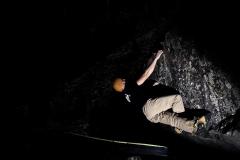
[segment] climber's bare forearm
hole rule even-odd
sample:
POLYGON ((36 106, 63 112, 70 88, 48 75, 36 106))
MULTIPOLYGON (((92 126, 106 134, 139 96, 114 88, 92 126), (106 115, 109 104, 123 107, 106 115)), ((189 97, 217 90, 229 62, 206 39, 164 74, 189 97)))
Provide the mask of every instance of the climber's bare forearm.
POLYGON ((157 61, 160 57, 163 52, 162 50, 159 50, 156 55, 153 61, 150 65, 146 70, 142 76, 137 80, 137 84, 140 85, 144 83, 145 81, 152 73, 153 72, 156 65, 157 61))

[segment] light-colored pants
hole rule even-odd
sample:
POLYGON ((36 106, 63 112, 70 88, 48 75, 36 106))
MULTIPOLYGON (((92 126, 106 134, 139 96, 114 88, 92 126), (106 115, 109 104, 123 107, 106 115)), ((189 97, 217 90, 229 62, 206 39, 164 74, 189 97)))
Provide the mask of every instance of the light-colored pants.
POLYGON ((154 123, 158 123, 158 122, 172 126, 183 130, 187 132, 193 133, 197 130, 194 126, 194 121, 191 120, 187 121, 186 119, 179 117, 176 116, 176 113, 180 113, 185 111, 183 102, 182 101, 182 97, 179 95, 173 95, 169 96, 161 97, 153 99, 149 99, 143 107, 143 112, 147 119, 152 122, 154 123), (173 113, 166 111, 172 107, 173 113))

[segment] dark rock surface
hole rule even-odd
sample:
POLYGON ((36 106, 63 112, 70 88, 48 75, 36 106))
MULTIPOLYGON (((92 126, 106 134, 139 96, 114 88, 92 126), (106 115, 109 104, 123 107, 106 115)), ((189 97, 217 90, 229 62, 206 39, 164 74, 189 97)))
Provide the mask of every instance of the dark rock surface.
MULTIPOLYGON (((15 151, 21 148, 22 155, 33 150, 39 155, 39 150, 44 146, 43 152, 51 153, 51 147, 62 148, 60 140, 65 132, 69 132, 112 139, 159 144, 168 146, 173 157, 187 159, 192 159, 191 154, 185 155, 186 150, 196 155, 200 149, 211 156, 220 158, 224 155, 231 156, 240 153, 240 101, 238 63, 236 56, 237 50, 237 43, 234 39, 236 35, 235 12, 234 5, 217 3, 218 8, 203 2, 199 4, 186 1, 182 3, 177 1, 161 2, 152 1, 148 2, 143 1, 136 3, 106 1, 100 10, 89 15, 89 22, 77 33, 77 26, 81 26, 82 22, 86 22, 88 18, 84 16, 82 12, 78 12, 74 4, 59 2, 58 14, 55 9, 46 9, 45 19, 39 13, 40 19, 33 25, 26 19, 31 19, 31 14, 26 12, 23 16, 28 24, 36 26, 29 29, 38 28, 35 37, 42 37, 34 43, 28 38, 24 39, 18 46, 23 47, 26 53, 21 56, 17 55, 14 60, 23 57, 22 62, 10 63, 11 56, 7 55, 6 61, 2 64, 9 70, 4 70, 7 97, 3 108, 6 124, 6 135, 10 137, 7 141, 7 149, 15 151), (188 136, 175 134, 171 127, 152 123, 138 119, 120 94, 114 92, 111 87, 111 83, 114 78, 119 76, 136 77, 149 65, 156 51, 163 47, 164 53, 159 60, 153 73, 150 78, 179 91, 183 98, 186 109, 197 116, 203 109, 212 112, 212 118, 206 129, 202 132, 188 136), (87 51, 88 57, 78 59, 77 53, 84 51, 75 46, 81 41, 77 37, 71 36, 73 32, 86 38, 83 47, 87 51), (39 61, 32 60, 28 63, 27 57, 31 50, 40 47, 32 58, 41 60, 39 61), (49 52, 54 51, 54 47, 60 47, 55 51, 63 53, 71 50, 70 56, 54 54, 48 57, 49 52), (59 19, 65 20, 61 28, 50 24, 59 19), (78 16, 84 17, 77 22, 72 20, 78 16), (58 33, 66 30, 70 32, 64 32, 62 39, 58 33), (12 74, 23 77, 17 81, 12 74), (226 13, 221 12, 226 8, 232 8, 226 13), (90 30, 90 34, 85 34, 85 29, 90 30), (29 65, 36 72, 30 72, 29 65), (68 43, 64 38, 72 38, 68 43), (45 54, 39 54, 46 50, 50 50, 45 54), (48 65, 45 69, 42 62, 48 65), (57 43, 50 43, 56 39, 57 43), (74 26, 71 31, 69 26, 74 26), (56 32, 54 27, 59 28, 56 32)), ((10 13, 10 19, 19 19, 10 13)), ((22 36, 21 32, 13 31, 12 36, 15 32, 22 36)), ((6 42, 11 42, 9 37, 6 42)), ((97 5, 92 9, 98 9, 97 5)), ((31 13, 35 13, 32 8, 31 13)))

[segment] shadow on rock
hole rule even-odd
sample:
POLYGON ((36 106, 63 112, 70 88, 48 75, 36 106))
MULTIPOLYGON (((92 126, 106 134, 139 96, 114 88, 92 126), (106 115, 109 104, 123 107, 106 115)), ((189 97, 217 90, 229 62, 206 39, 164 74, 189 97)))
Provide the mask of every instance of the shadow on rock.
POLYGON ((231 115, 222 120, 215 128, 215 130, 217 130, 224 134, 229 133, 229 132, 233 133, 233 131, 238 130, 240 131, 240 109, 238 109, 235 114, 236 115, 231 115))

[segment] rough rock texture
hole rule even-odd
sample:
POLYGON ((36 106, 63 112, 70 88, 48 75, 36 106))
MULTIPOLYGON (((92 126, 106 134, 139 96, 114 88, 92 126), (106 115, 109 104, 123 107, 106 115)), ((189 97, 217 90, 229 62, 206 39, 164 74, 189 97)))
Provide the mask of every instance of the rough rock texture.
MULTIPOLYGON (((215 57, 218 50, 212 50, 197 40, 190 34, 186 28, 176 27, 166 32, 166 28, 173 19, 169 18, 158 21, 159 25, 140 37, 131 41, 108 56, 105 60, 98 62, 75 80, 64 85, 62 90, 53 96, 51 103, 52 110, 56 115, 67 114, 74 115, 72 121, 67 116, 64 124, 64 117, 61 116, 61 123, 56 119, 52 119, 56 116, 51 117, 48 124, 52 124, 51 128, 55 126, 79 126, 71 130, 72 132, 97 136, 104 122, 104 113, 107 112, 111 99, 115 94, 111 88, 111 82, 115 77, 123 75, 129 77, 135 77, 150 64, 156 50, 156 44, 163 47, 164 53, 158 62, 154 71, 150 78, 158 81, 162 84, 177 89, 183 97, 184 104, 187 109, 194 110, 206 110, 212 112, 212 118, 205 131, 185 138, 196 143, 208 145, 235 151, 240 150, 240 140, 239 111, 240 101, 239 84, 232 73, 223 65, 219 59, 215 57)), ((119 125, 115 119, 113 125, 119 125)), ((114 116, 118 117, 116 112, 114 116)))
MULTIPOLYGON (((187 109, 199 110, 201 109, 210 111, 212 114, 212 118, 205 131, 185 138, 189 141, 214 147, 217 147, 236 152, 240 150, 239 133, 240 135, 239 120, 239 102, 240 98, 238 85, 229 74, 221 70, 221 65, 212 62, 208 51, 202 48, 199 50, 197 45, 191 37, 187 37, 181 29, 173 29, 166 34, 163 43, 164 53, 158 62, 156 67, 150 78, 158 81, 162 84, 177 89, 183 97, 184 104, 187 109)), ((118 75, 122 75, 135 77, 139 70, 144 70, 149 64, 155 55, 147 49, 153 47, 155 37, 160 33, 157 27, 142 37, 124 46, 114 53, 107 57, 105 61, 97 63, 78 78, 70 83, 66 83, 63 90, 57 93, 52 99, 51 106, 56 113, 56 109, 65 114, 79 109, 77 120, 75 119, 68 125, 79 126, 71 130, 72 132, 89 135, 94 135, 98 136, 99 131, 104 122, 105 112, 107 112, 110 101, 114 94, 111 88, 111 83, 114 77, 118 75), (133 52, 133 48, 137 46, 138 52, 133 52), (80 118, 79 114, 83 115, 80 118)), ((120 121, 124 122, 124 113, 122 113, 120 121)), ((112 114, 117 117, 117 107, 112 114)), ((116 119, 113 119, 113 125, 117 125, 116 119)), ((59 125, 59 120, 55 122, 59 125)), ((124 130, 124 127, 120 129, 124 130)))
POLYGON ((239 123, 240 125, 239 116, 239 104, 240 100, 239 93, 239 83, 234 80, 234 75, 230 73, 223 71, 224 66, 215 59, 215 64, 210 57, 211 53, 203 48, 198 49, 198 44, 194 43, 193 39, 185 38, 185 37, 180 30, 173 30, 166 34, 166 38, 164 42, 165 53, 161 61, 159 61, 159 66, 160 66, 152 76, 152 78, 157 80, 162 83, 177 89, 183 97, 185 107, 191 109, 204 109, 209 111, 212 113, 212 117, 208 125, 205 133, 201 133, 196 135, 197 136, 206 138, 217 139, 227 144, 230 144, 238 150, 239 150, 239 140, 240 132, 239 123))
POLYGON ((170 86, 177 89, 181 94, 184 98, 184 103, 187 108, 194 109, 206 109, 212 113, 212 118, 209 124, 208 129, 221 129, 225 126, 217 126, 221 128, 216 128, 216 125, 220 123, 220 121, 227 119, 236 114, 237 110, 238 110, 240 105, 239 88, 239 84, 234 82, 229 74, 221 70, 221 64, 215 64, 208 58, 210 53, 206 50, 198 50, 196 44, 190 39, 186 39, 181 35, 180 31, 175 30, 170 32, 166 34, 166 38, 164 42, 165 53, 163 56, 162 61, 159 61, 159 68, 156 73, 152 75, 152 78, 157 80, 163 84, 170 86))
MULTIPOLYGON (((80 134, 133 141, 149 142, 159 144, 166 145, 176 153, 185 158, 187 150, 203 152, 207 150, 214 155, 220 155, 221 152, 214 152, 208 148, 239 153, 240 147, 239 79, 236 67, 237 59, 233 56, 235 45, 233 40, 235 35, 234 25, 230 23, 230 18, 224 19, 219 12, 214 12, 207 21, 207 10, 199 12, 201 16, 195 15, 195 21, 189 17, 197 5, 183 8, 187 13, 180 15, 178 3, 153 1, 149 2, 142 1, 131 7, 116 7, 120 2, 106 1, 109 11, 100 17, 91 30, 91 35, 94 40, 94 44, 89 44, 89 50, 95 52, 101 52, 97 57, 98 61, 94 64, 90 64, 80 72, 78 78, 60 85, 51 95, 47 95, 48 100, 42 99, 42 92, 25 98, 29 101, 33 99, 36 101, 17 103, 23 99, 17 97, 26 84, 38 87, 33 88, 28 92, 38 91, 40 82, 36 83, 33 79, 41 77, 46 74, 35 73, 39 76, 24 79, 19 82, 20 89, 12 87, 15 83, 15 77, 10 80, 5 80, 11 87, 6 93, 11 93, 3 110, 7 112, 5 121, 9 122, 8 129, 13 130, 12 126, 17 126, 14 129, 24 131, 22 132, 8 134, 13 142, 17 141, 22 143, 14 144, 9 143, 9 149, 13 147, 17 150, 24 144, 27 150, 40 144, 50 150, 52 146, 46 146, 47 142, 52 141, 57 137, 61 137, 63 132, 71 132, 80 134), (159 48, 164 48, 164 53, 159 60, 153 73, 150 78, 158 81, 162 84, 177 89, 183 98, 186 109, 199 111, 206 110, 212 112, 212 119, 204 132, 188 136, 176 135, 170 127, 139 121, 133 114, 121 96, 113 91, 111 87, 113 79, 118 76, 137 77, 150 63, 156 52, 159 48), (118 45, 111 41, 115 37, 125 33, 129 34, 136 31, 133 35, 125 35, 124 40, 118 42, 122 46, 115 49, 118 45), (216 16, 232 27, 227 28, 221 27, 223 23, 213 25, 216 16), (100 55, 104 55, 107 50, 113 51, 106 58, 100 55), (134 29, 130 27, 134 19, 137 22, 134 29), (101 41, 102 36, 107 36, 108 41, 101 41), (117 8, 117 12, 111 10, 111 5, 117 8), (222 54, 220 47, 230 55, 222 54), (109 29, 113 29, 108 35, 104 35, 109 29), (116 45, 107 49, 105 47, 112 44, 116 45), (200 28, 194 29, 194 23, 200 28), (27 131, 32 128, 35 132, 27 131), (201 148, 195 149, 196 144, 201 148), (225 36, 222 40, 215 40, 225 36), (179 147, 183 150, 178 153, 179 147), (180 22, 186 25, 178 25, 180 22), (37 140, 37 144, 31 143, 37 140), (165 10, 161 10, 163 5, 165 10), (185 19, 180 17, 188 17, 185 19), (227 37, 228 33, 231 37, 227 37)), ((63 9, 66 20, 68 11, 76 10, 77 6, 72 6, 65 3, 63 9)), ((75 46, 72 39, 69 46, 66 45, 64 51, 69 51, 70 46, 75 46)), ((4 77, 8 77, 15 72, 10 72, 4 77)), ((72 22, 70 26, 74 26, 76 16, 72 22)), ((65 41, 62 37, 60 45, 63 45, 65 41)), ((218 7, 210 6, 209 10, 218 7)), ((85 62, 75 61, 81 63, 83 67, 85 62)), ((45 24, 35 25, 40 27, 45 24)), ((54 26, 49 32, 54 31, 54 26)), ((34 44, 31 48, 37 48, 34 44)), ((63 69, 68 65, 62 65, 63 69)), ((207 4, 201 3, 202 7, 207 4)), ((86 62, 92 61, 87 58, 86 62)), ((56 30, 55 34, 60 36, 56 30)), ((52 61, 56 60, 54 55, 52 61)), ((54 68, 60 72, 61 69, 54 68)), ((73 29, 71 33, 77 31, 73 29)), ((59 47, 59 42, 55 46, 59 47)), ((23 72, 28 76, 28 72, 23 72)), ((47 41, 52 42, 51 38, 47 41)), ((78 15, 74 13, 69 15, 78 15)), ((50 73, 54 73, 54 69, 50 73)))

